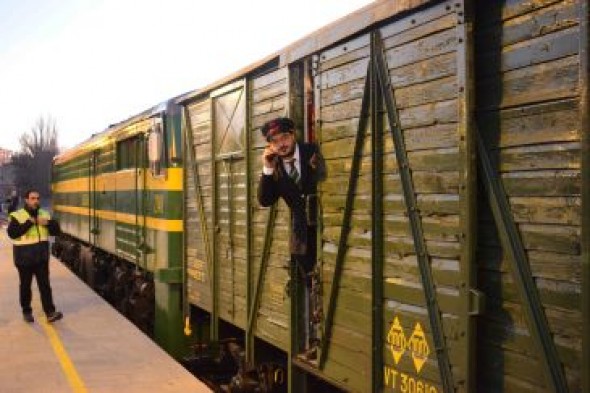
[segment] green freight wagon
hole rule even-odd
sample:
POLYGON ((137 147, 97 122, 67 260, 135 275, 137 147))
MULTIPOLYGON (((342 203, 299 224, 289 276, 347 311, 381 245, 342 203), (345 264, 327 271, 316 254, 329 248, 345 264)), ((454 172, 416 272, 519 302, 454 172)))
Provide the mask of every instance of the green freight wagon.
POLYGON ((154 336, 172 353, 181 353, 193 342, 193 363, 200 365, 214 349, 228 350, 236 364, 226 380, 212 369, 200 373, 237 392, 248 391, 244 381, 265 392, 326 392, 330 391, 422 393, 481 392, 590 392, 590 208, 588 104, 588 2, 580 0, 437 1, 383 0, 372 4, 211 85, 171 99, 160 112, 153 109, 108 130, 58 157, 54 168, 55 206, 68 236, 57 243, 59 254, 79 265, 82 254, 93 253, 91 269, 133 267, 145 282, 153 282, 154 336), (261 124, 280 115, 294 119, 300 140, 316 142, 327 162, 328 178, 319 185, 318 261, 322 304, 320 345, 317 359, 301 357, 305 335, 302 328, 304 294, 289 256, 289 210, 282 201, 270 208, 260 207, 255 196, 265 142, 260 133, 261 124), (143 140, 132 163, 125 160, 127 134, 143 140), (117 184, 94 179, 92 162, 101 162, 117 184), (133 168, 124 180, 122 161, 133 168), (163 172, 159 179, 149 177, 158 167, 163 172))

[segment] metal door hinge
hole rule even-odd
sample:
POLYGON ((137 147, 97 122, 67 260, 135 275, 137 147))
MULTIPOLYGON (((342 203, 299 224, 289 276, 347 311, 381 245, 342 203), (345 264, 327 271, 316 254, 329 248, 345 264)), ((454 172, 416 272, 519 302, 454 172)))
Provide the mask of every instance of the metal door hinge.
POLYGON ((483 314, 485 307, 485 295, 483 292, 473 288, 469 289, 469 316, 477 316, 483 314))

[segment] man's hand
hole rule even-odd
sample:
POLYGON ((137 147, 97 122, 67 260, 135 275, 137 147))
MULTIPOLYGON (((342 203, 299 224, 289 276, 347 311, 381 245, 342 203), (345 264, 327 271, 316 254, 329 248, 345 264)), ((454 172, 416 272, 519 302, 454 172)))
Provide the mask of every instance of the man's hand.
POLYGON ((271 169, 274 168, 274 160, 276 156, 276 154, 270 145, 269 144, 264 150, 262 157, 263 161, 263 165, 267 168, 271 169))
POLYGON ((31 216, 31 217, 28 218, 29 221, 36 225, 37 224, 37 220, 36 218, 31 216))
POLYGON ((45 218, 37 218, 37 224, 39 225, 46 226, 48 224, 48 220, 45 218))

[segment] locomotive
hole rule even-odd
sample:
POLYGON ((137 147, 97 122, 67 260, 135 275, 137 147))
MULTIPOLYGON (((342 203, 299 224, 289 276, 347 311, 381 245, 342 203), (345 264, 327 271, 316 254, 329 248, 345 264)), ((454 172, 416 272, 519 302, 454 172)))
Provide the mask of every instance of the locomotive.
POLYGON ((180 95, 111 127, 55 158, 53 166, 53 209, 65 232, 54 244, 54 253, 171 354, 230 392, 407 392, 412 393, 493 392, 590 392, 590 286, 590 159, 588 117, 588 0, 514 0, 499 2, 404 0, 385 0, 376 2, 211 85, 180 95), (317 142, 327 164, 327 177, 318 189, 318 278, 312 295, 320 298, 320 342, 317 359, 302 358, 305 295, 289 256, 289 210, 282 201, 269 208, 259 206, 254 192, 261 170, 260 156, 266 144, 260 133, 261 124, 280 115, 294 119, 301 140, 317 142))

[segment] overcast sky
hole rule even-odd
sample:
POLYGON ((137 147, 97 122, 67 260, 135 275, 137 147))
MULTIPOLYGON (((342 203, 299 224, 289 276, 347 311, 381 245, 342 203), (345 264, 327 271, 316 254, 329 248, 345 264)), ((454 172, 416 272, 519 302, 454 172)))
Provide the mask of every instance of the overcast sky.
POLYGON ((51 116, 56 120, 61 147, 71 147, 111 124, 125 119, 166 99, 208 84, 274 52, 321 27, 371 2, 371 0, 225 0, 209 1, 187 0, 0 0, 0 147, 18 150, 18 136, 29 131, 39 116, 51 116))

